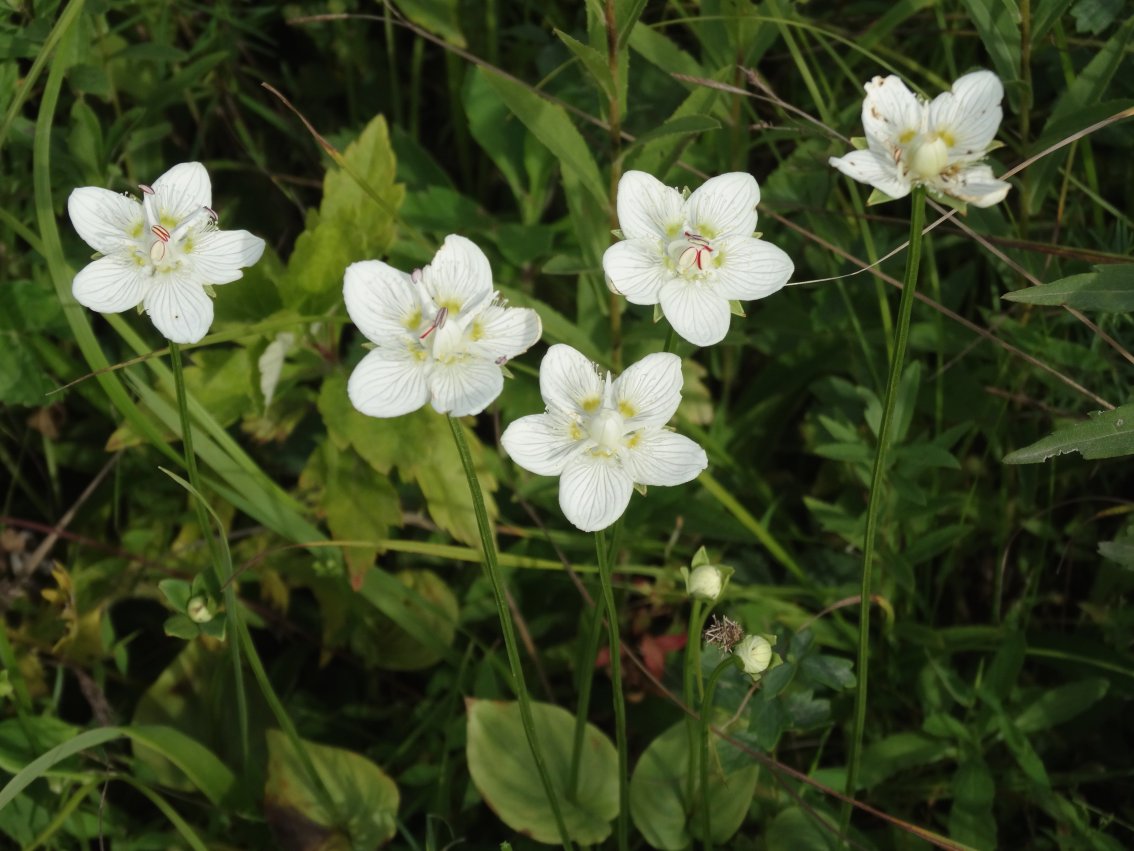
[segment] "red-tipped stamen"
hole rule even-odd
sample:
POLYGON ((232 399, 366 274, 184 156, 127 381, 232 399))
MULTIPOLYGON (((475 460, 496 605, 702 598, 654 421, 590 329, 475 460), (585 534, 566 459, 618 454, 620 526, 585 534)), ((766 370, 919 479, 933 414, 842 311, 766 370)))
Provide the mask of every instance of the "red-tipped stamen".
POLYGON ((152 233, 160 240, 163 242, 169 242, 171 238, 171 234, 164 226, 154 224, 151 229, 152 233))
POLYGON ((443 327, 445 323, 448 313, 448 307, 440 307, 433 321, 423 334, 420 335, 419 340, 424 340, 434 331, 443 327))

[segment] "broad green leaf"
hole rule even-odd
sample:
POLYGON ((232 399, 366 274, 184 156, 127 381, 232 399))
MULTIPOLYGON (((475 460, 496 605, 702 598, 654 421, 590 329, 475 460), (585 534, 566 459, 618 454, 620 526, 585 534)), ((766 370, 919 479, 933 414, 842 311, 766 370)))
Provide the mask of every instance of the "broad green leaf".
POLYGON ((997 848, 997 826, 993 811, 996 789, 995 781, 986 763, 978 757, 967 759, 959 765, 952 779, 953 802, 949 814, 948 829, 951 838, 980 850, 997 848))
POLYGON ((608 205, 607 188, 587 142, 574 125, 563 107, 550 102, 523 84, 490 70, 478 68, 514 114, 559 161, 562 169, 576 179, 603 209, 608 205))
POLYGON ((891 735, 870 744, 863 752, 858 789, 868 789, 899 773, 910 769, 924 767, 950 756, 954 749, 951 743, 915 732, 903 732, 891 735))
POLYGON ((296 241, 281 288, 281 296, 286 306, 317 313, 340 305, 343 271, 351 262, 382 257, 393 241, 395 229, 394 216, 404 197, 404 186, 395 183, 396 167, 384 117, 380 115, 370 121, 356 140, 347 146, 342 155, 347 168, 330 167, 325 176, 323 199, 318 212, 309 212, 307 228, 296 241), (378 195, 381 203, 371 196, 368 188, 378 195))
POLYGON ((693 135, 721 128, 721 123, 711 116, 694 114, 675 116, 636 137, 632 147, 640 146, 667 136, 684 136, 693 135))
POLYGON ((1019 75, 1021 48, 1020 11, 1016 0, 961 0, 975 26, 981 40, 991 59, 995 70, 1005 85, 1005 92, 1014 112, 1020 110, 1021 90, 1019 75))
MULTIPOLYGON (((693 140, 694 136, 689 134, 668 134, 643 142, 636 142, 633 150, 629 152, 626 163, 627 167, 641 170, 660 176, 664 175, 678 158, 685 146, 693 140)), ((722 93, 716 89, 706 86, 698 86, 692 91, 664 123, 670 123, 694 117, 701 119, 709 116, 722 93)))
POLYGON ((833 851, 844 846, 838 840, 838 829, 833 820, 827 818, 828 826, 824 827, 816 822, 818 818, 824 818, 813 808, 790 807, 777 814, 768 826, 764 838, 766 851, 833 851))
MULTIPOLYGON (((387 476, 362 463, 351 448, 338 449, 333 441, 328 440, 312 454, 301 480, 304 487, 322 487, 316 502, 325 513, 327 524, 334 539, 344 541, 379 541, 388 537, 391 528, 401 526, 402 515, 397 493, 387 476)), ((343 551, 353 582, 357 583, 372 566, 380 548, 375 546, 346 546, 343 551)))
POLYGON ((1096 413, 1087 421, 1060 429, 1051 435, 1028 446, 1009 453, 1002 461, 1009 464, 1039 463, 1061 454, 1079 452, 1088 460, 1116 457, 1134 453, 1134 403, 1121 406, 1112 411, 1096 413))
POLYGON ((554 33, 579 60, 589 77, 601 94, 609 100, 615 98, 617 94, 607 58, 595 49, 581 42, 559 29, 555 29, 554 33))
POLYGON ((0 769, 11 774, 16 774, 44 750, 54 747, 67 741, 77 734, 78 728, 52 716, 34 716, 28 715, 22 718, 7 718, 0 722, 0 769))
POLYGON ((1100 542, 1098 546, 1099 552, 1103 557, 1129 568, 1134 568, 1134 537, 1129 536, 1111 541, 1100 542))
POLYGON ((693 57, 660 31, 645 24, 637 23, 632 29, 628 40, 630 48, 650 63, 666 73, 680 73, 693 77, 704 76, 704 69, 693 57))
MULTIPOLYGON (((686 723, 682 721, 669 728, 647 746, 633 770, 630 782, 630 807, 632 820, 651 847, 668 851, 680 851, 701 837, 700 815, 702 803, 699 774, 693 780, 693 801, 688 801, 689 743, 686 723)), ((759 771, 758 763, 750 761, 737 770, 726 773, 722 771, 718 753, 722 747, 719 738, 713 736, 709 749, 710 768, 709 783, 710 821, 713 843, 726 843, 743 823, 753 796, 759 771)))
POLYGON ((814 683, 826 686, 837 691, 854 687, 857 681, 853 671, 853 662, 849 659, 824 655, 815 655, 804 658, 799 665, 801 674, 814 683))
POLYGON ((1036 699, 1015 717, 1015 724, 1023 734, 1029 734, 1049 729, 1072 719, 1086 711, 1106 695, 1110 686, 1110 681, 1099 676, 1068 683, 1043 690, 1036 699))
POLYGON ((467 43, 461 29, 461 10, 459 0, 399 0, 398 9, 412 21, 427 30, 440 36, 450 43, 461 48, 467 47, 467 43))
MULTIPOLYGON (((359 413, 351 406, 346 391, 346 376, 334 374, 323 382, 318 405, 331 439, 340 450, 350 446, 378 473, 386 476, 395 468, 401 479, 416 482, 424 495, 430 515, 439 526, 461 542, 475 544, 479 538, 467 482, 446 419, 428 407, 405 416, 392 419, 369 418, 359 413)), ((497 516, 497 509, 492 496, 497 486, 496 480, 484 469, 484 448, 470 428, 467 437, 481 483, 490 520, 497 516)))
POLYGON ((1071 276, 1038 286, 1014 291, 1002 296, 1006 300, 1023 303, 1043 305, 1065 305, 1084 310, 1123 312, 1134 310, 1134 264, 1096 266, 1096 271, 1071 276))
POLYGON ((278 837, 303 835, 304 843, 288 847, 311 849, 349 848, 355 851, 370 851, 394 837, 400 793, 394 781, 370 760, 352 751, 303 741, 303 746, 329 795, 335 811, 328 812, 317 793, 312 789, 302 762, 286 736, 277 730, 267 730, 268 762, 264 798, 265 817, 278 837))
POLYGON ((1051 783, 1042 759, 1037 753, 1030 741, 1008 715, 997 700, 985 700, 993 708, 999 731, 1005 743, 1023 772, 1036 786, 1045 791, 1050 790, 1051 783))
MULTIPOLYGON (((508 826, 542 843, 559 844, 559 833, 524 732, 517 703, 469 699, 466 753, 470 776, 484 800, 508 826)), ((583 845, 602 843, 611 834, 611 823, 618 815, 617 753, 608 738, 597 727, 587 724, 576 795, 568 795, 575 720, 573 715, 560 707, 538 702, 532 705, 536 733, 570 838, 583 845)))
POLYGON ((1094 36, 1101 34, 1115 19, 1124 6, 1124 0, 1078 0, 1071 9, 1071 14, 1075 21, 1077 33, 1088 33, 1094 36))
POLYGON ((401 606, 406 616, 418 622, 421 628, 429 633, 430 643, 423 643, 392 620, 375 612, 371 619, 351 626, 350 641, 351 649, 367 663, 379 669, 398 671, 418 670, 429 667, 443 660, 446 654, 437 647, 446 648, 451 646, 459 616, 459 605, 456 597, 442 578, 430 570, 401 570, 392 577, 432 606, 425 607, 411 601, 401 606))

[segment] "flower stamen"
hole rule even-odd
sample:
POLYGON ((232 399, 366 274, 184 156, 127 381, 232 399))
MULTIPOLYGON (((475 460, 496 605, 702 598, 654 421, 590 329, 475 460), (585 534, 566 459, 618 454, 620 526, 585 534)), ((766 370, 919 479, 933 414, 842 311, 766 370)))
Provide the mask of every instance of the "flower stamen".
POLYGON ((419 340, 425 340, 431 333, 444 327, 449 311, 447 307, 440 307, 433 321, 424 332, 419 336, 419 340))

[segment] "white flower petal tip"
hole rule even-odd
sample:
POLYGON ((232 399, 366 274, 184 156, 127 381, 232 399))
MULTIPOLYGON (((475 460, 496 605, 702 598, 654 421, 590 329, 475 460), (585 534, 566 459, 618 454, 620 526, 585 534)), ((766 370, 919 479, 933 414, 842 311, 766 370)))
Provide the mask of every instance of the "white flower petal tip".
POLYGON ((931 193, 986 207, 1003 200, 1010 186, 994 178, 987 166, 980 165, 990 150, 1002 118, 1003 85, 995 74, 984 69, 963 75, 955 81, 950 91, 937 96, 931 103, 915 96, 897 76, 876 77, 866 84, 862 115, 868 149, 853 151, 842 157, 831 157, 828 164, 855 180, 869 185, 891 199, 904 197, 916 186, 923 186, 931 193))
POLYGON ((623 240, 607 248, 602 260, 608 288, 636 305, 658 305, 676 332, 693 345, 710 345, 724 339, 730 320, 729 301, 764 297, 781 288, 791 273, 792 263, 782 251, 767 252, 737 249, 744 241, 759 242, 754 236, 760 192, 754 176, 739 171, 710 178, 686 198, 645 172, 627 171, 619 182, 617 208, 623 240), (693 305, 697 315, 687 316, 683 311, 693 305), (763 264, 771 260, 775 266, 765 268, 763 264))
POLYGON ((680 404, 682 380, 681 359, 674 354, 658 353, 647 356, 614 379, 572 347, 558 343, 549 349, 540 366, 540 385, 547 412, 521 418, 508 426, 500 440, 506 452, 518 465, 538 475, 560 475, 560 505, 567 519, 583 532, 597 531, 612 525, 624 513, 636 485, 675 485, 690 481, 707 467, 707 455, 694 441, 664 428, 680 404))
POLYGON ((141 201, 97 187, 76 188, 68 198, 68 213, 77 232, 92 248, 104 255, 78 272, 71 288, 77 302, 98 312, 115 313, 143 304, 158 331, 175 343, 196 343, 207 334, 213 318, 213 305, 205 287, 236 281, 263 256, 265 241, 243 230, 219 231, 208 174, 199 162, 176 164, 151 185, 140 185, 141 201))
POLYGON ((477 415, 497 398, 503 387, 503 365, 535 344, 542 333, 541 319, 533 309, 506 307, 493 291, 491 268, 483 252, 465 237, 449 234, 429 265, 408 275, 380 261, 362 261, 350 265, 344 272, 344 299, 350 319, 376 347, 358 364, 347 386, 352 403, 362 413, 377 417, 397 417, 429 404, 439 413, 455 416, 477 415))

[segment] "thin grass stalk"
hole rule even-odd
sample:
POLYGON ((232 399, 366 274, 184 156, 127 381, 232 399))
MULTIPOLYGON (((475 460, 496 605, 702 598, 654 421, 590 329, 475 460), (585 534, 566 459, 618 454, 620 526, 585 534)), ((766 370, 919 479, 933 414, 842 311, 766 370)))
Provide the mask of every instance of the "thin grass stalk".
POLYGON ((573 844, 568 833, 560 804, 538 741, 513 625, 505 596, 503 580, 498 563, 494 537, 480 485, 474 466, 470 450, 459 421, 453 417, 447 417, 450 428, 469 486, 482 546, 484 567, 492 586, 513 681, 512 685, 519 705, 522 723, 529 747, 555 820, 563 848, 572 851, 573 844))
MULTIPOLYGON (((180 346, 172 340, 169 345, 174 382, 181 427, 185 464, 189 481, 199 497, 190 498, 195 510, 200 531, 206 542, 218 581, 223 589, 228 626, 232 634, 237 634, 240 616, 235 585, 232 581, 232 571, 227 561, 221 557, 214 539, 206 510, 201 501, 204 493, 193 447, 191 419, 189 411, 180 346)), ((240 642, 232 639, 229 644, 233 669, 237 716, 242 763, 246 772, 249 767, 250 752, 247 702, 244 686, 240 642)))
POLYGON ((703 848, 707 851, 711 851, 713 844, 711 830, 709 783, 709 742, 714 694, 717 683, 724 671, 738 663, 738 658, 729 654, 716 666, 707 683, 700 706, 700 756, 699 765, 700 787, 699 792, 701 800, 700 813, 700 820, 703 848))
POLYGON ((596 657, 602 633, 602 608, 595 604, 589 612, 590 618, 587 632, 578 662, 579 674, 577 686, 578 696, 568 793, 573 800, 578 792, 579 771, 585 739, 585 733, 590 701, 596 657))
MULTIPOLYGON (((695 706, 695 683, 699 685, 701 634, 705 615, 704 606, 700 599, 693 598, 684 657, 683 682, 683 698, 686 706, 695 706)), ((695 787, 694 779, 697 775, 698 756, 700 752, 698 744, 696 719, 687 714, 686 719, 689 759, 689 769, 687 775, 687 800, 692 801, 695 787)), ((699 695, 703 689, 697 688, 699 695)))
MULTIPOLYGON (((863 551, 863 565, 860 595, 860 613, 857 660, 857 685, 852 734, 848 759, 845 794, 854 797, 858 781, 867 706, 872 573, 879 514, 883 500, 883 483, 896 401, 908 343, 910 323, 920 260, 925 203, 924 187, 915 187, 911 195, 910 236, 894 342, 869 490, 863 551)), ((844 834, 849 826, 851 807, 849 803, 842 806, 841 827, 844 834)))
POLYGON ((611 559, 612 553, 606 544, 605 533, 601 529, 595 533, 596 550, 603 598, 607 613, 616 740, 618 754, 619 808, 617 831, 619 851, 627 851, 629 839, 628 751, 626 729, 625 705, 621 669, 621 644, 618 615, 613 592, 611 559))

